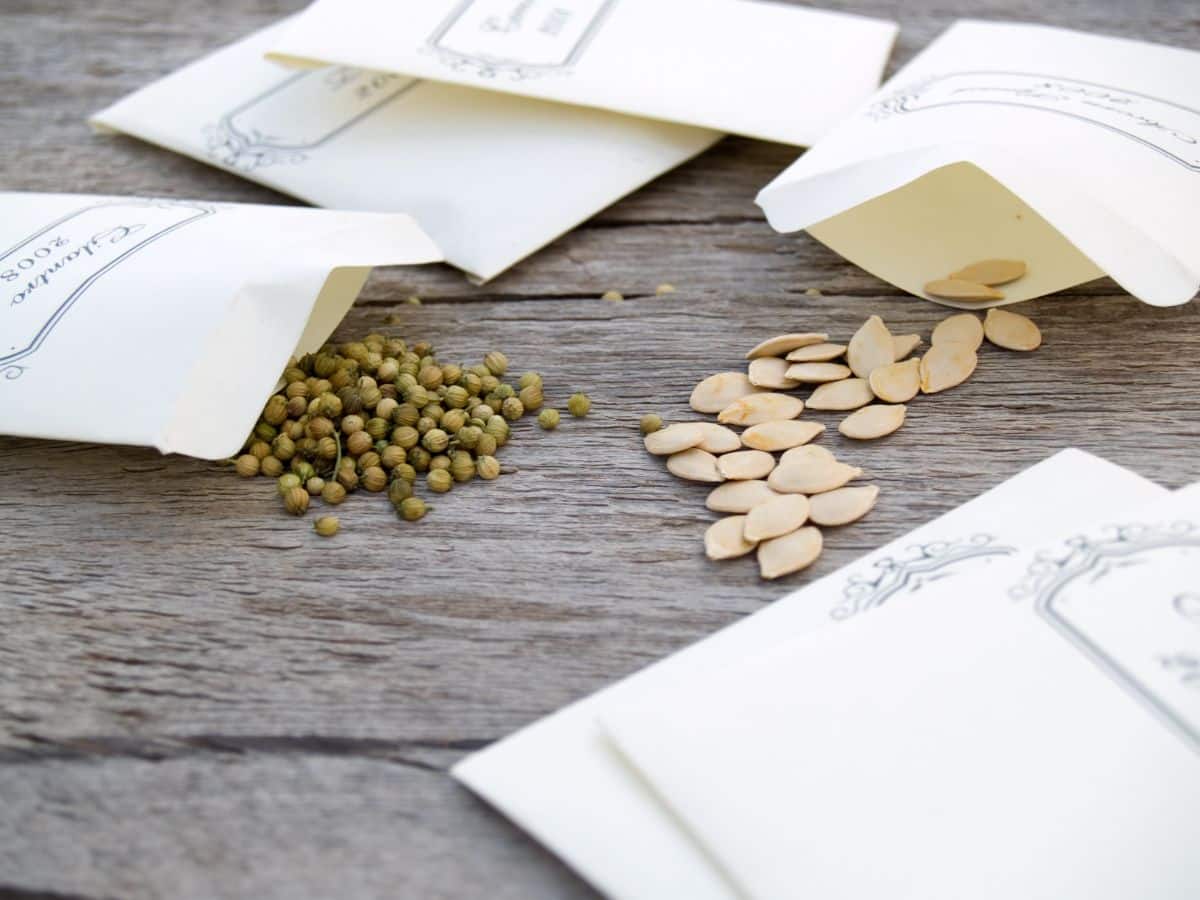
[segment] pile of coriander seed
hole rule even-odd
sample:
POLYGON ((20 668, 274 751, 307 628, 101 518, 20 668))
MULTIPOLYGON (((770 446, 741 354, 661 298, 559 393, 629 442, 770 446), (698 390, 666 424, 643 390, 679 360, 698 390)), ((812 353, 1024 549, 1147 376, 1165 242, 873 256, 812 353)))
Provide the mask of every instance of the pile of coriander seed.
MULTIPOLYGON (((431 492, 441 494, 473 479, 494 480, 504 472, 495 454, 511 439, 511 423, 539 409, 538 422, 543 429, 552 430, 560 423, 559 411, 544 407, 542 375, 528 371, 513 384, 503 381, 509 362, 501 351, 488 352, 480 365, 441 364, 429 342, 408 345, 404 340, 375 333, 359 341, 328 345, 291 363, 282 374, 283 387, 270 398, 234 466, 241 477, 274 477, 286 512, 304 516, 314 498, 337 507, 355 490, 386 494, 402 520, 417 522, 431 509, 414 491, 419 476, 431 492)), ((586 394, 576 393, 567 402, 568 411, 575 417, 586 417, 592 404, 586 394)), ((338 517, 324 515, 313 526, 317 533, 328 538, 339 531, 338 517)))

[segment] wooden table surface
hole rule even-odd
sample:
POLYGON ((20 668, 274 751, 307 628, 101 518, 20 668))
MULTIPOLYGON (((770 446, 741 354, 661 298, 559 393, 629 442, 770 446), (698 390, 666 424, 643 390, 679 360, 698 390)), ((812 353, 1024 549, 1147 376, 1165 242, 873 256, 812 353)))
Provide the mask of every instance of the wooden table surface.
MULTIPOLYGON (((492 485, 472 484, 439 500, 436 512, 416 527, 399 523, 381 497, 354 495, 340 511, 346 530, 334 541, 317 540, 308 521, 284 518, 269 481, 244 482, 218 466, 143 450, 0 438, 0 895, 22 897, 584 897, 590 890, 537 844, 449 778, 445 770, 464 755, 752 612, 1069 445, 1096 452, 1174 487, 1200 477, 1197 306, 1153 310, 1103 280, 1022 308, 1044 327, 1045 349, 1025 356, 984 350, 978 375, 963 389, 913 403, 909 424, 887 442, 846 448, 835 434, 824 442, 865 467, 884 494, 869 520, 829 536, 825 555, 811 572, 782 583, 761 584, 750 560, 715 566, 703 558, 704 488, 677 482, 641 450, 635 422, 646 410, 682 417, 690 387, 703 375, 737 366, 747 346, 778 331, 823 329, 846 338, 866 315, 879 312, 896 331, 928 331, 944 312, 874 279, 804 236, 774 234, 751 200, 797 153, 791 148, 729 138, 705 155, 620 203, 486 287, 473 287, 449 267, 379 271, 338 334, 359 335, 399 313, 406 337, 431 339, 447 357, 473 358, 502 347, 518 369, 540 368, 558 405, 576 388, 592 394, 596 413, 547 435, 523 421, 503 458, 521 471, 492 485), (626 293, 622 305, 597 299, 608 288, 626 293), (662 280, 679 286, 671 298, 653 296, 662 280)), ((156 0, 5 0, 0 6, 0 188, 288 202, 245 181, 126 138, 91 136, 84 117, 150 80, 300 6, 300 0, 223 0, 199 5, 156 0)), ((1193 0, 917 3, 835 2, 830 6, 900 18, 903 30, 892 71, 958 16, 1032 20, 1200 49, 1200 14, 1193 0)), ((140 379, 135 352, 100 348, 71 377, 119 364, 140 379)))

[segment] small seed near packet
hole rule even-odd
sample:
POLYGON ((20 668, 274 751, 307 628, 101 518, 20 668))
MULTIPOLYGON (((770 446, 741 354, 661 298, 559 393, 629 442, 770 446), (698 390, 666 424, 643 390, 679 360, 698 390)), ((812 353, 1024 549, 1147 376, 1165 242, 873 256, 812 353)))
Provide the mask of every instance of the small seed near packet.
POLYGON ((489 280, 632 191, 708 148, 722 136, 718 132, 490 93, 338 65, 297 73, 262 58, 288 25, 287 19, 218 51, 122 99, 91 118, 98 129, 123 132, 211 164, 321 207, 410 213, 437 243, 449 262, 479 280, 489 280))
POLYGON ((791 144, 808 146, 866 98, 877 86, 898 30, 894 22, 773 3, 742 0, 529 0, 318 0, 299 16, 272 48, 273 58, 294 64, 337 63, 681 123, 791 144))
POLYGON ((744 897, 946 898, 1083 897, 1098 900, 1150 897, 1179 900, 1200 896, 1200 673, 1200 489, 1191 488, 1138 509, 1108 508, 1102 521, 1017 556, 1003 577, 969 578, 954 589, 933 589, 917 604, 886 608, 854 626, 797 637, 735 667, 709 673, 606 713, 604 728, 661 799, 731 877, 744 897))
POLYGON ((153 446, 161 451, 211 459, 229 458, 242 445, 290 356, 317 349, 341 321, 374 266, 440 262, 442 253, 408 216, 146 198, 43 194, 0 193, 0 255, 0 435, 153 446))
POLYGON ((599 726, 601 716, 643 697, 753 658, 796 635, 811 631, 834 632, 885 607, 918 604, 930 587, 965 583, 973 574, 1001 570, 1023 547, 1062 531, 1164 495, 1167 491, 1129 471, 1082 452, 1069 449, 1043 461, 974 500, 703 641, 538 722, 459 763, 451 773, 543 843, 606 895, 622 899, 676 897, 730 900, 741 895, 659 799, 643 777, 627 763, 599 726))
POLYGON ((1133 295, 1152 305, 1167 306, 1188 302, 1200 287, 1200 246, 1195 239, 1194 209, 1200 208, 1200 52, 1033 25, 963 21, 952 26, 892 79, 863 107, 762 191, 758 201, 777 231, 805 230, 858 266, 913 294, 963 308, 1018 302, 1108 275, 1133 295), (930 284, 946 280, 976 282, 964 296, 963 286, 930 284), (996 270, 1015 262, 1024 275, 996 270))

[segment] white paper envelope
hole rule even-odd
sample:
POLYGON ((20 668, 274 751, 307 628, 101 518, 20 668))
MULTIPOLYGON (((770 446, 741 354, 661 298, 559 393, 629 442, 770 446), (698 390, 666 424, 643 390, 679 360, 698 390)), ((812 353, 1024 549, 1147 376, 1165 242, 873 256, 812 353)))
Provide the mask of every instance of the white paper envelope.
POLYGON ((416 264, 441 260, 439 250, 408 216, 126 197, 0 193, 0 253, 0 434, 139 445, 211 459, 229 458, 242 445, 290 356, 317 349, 343 318, 374 265, 416 264))
POLYGON ((1200 537, 1200 489, 1121 515, 1121 527, 1096 528, 1042 553, 1024 554, 1013 576, 963 579, 956 590, 935 590, 919 604, 891 608, 847 628, 804 636, 723 673, 715 673, 607 713, 605 727, 673 811, 731 875, 745 896, 759 898, 1057 898, 1190 900, 1200 895, 1200 537))
POLYGON ((225 169, 321 207, 410 213, 439 245, 448 261, 481 280, 490 279, 625 195, 711 146, 721 136, 717 132, 478 91, 359 69, 332 67, 297 74, 262 58, 288 25, 285 20, 219 51, 119 101, 91 119, 96 127, 124 132, 225 169))
POLYGON ((601 891, 617 898, 732 898, 737 892, 655 797, 642 778, 627 766, 604 736, 596 719, 607 711, 674 684, 684 685, 706 672, 730 666, 794 636, 829 624, 859 619, 863 613, 889 605, 907 605, 934 584, 951 583, 1009 560, 1023 543, 1096 518, 1107 511, 1161 495, 1165 491, 1132 473, 1080 451, 1068 450, 1037 465, 956 510, 678 654, 522 730, 458 764, 451 773, 539 839, 601 891))
POLYGON ((876 88, 898 29, 894 22, 746 0, 492 0, 317 0, 276 43, 272 57, 299 64, 338 63, 709 128, 793 144, 809 145, 876 88))
POLYGON ((762 191, 758 200, 775 229, 787 232, 803 229, 857 265, 911 293, 923 296, 923 285, 984 258, 1018 258, 1030 265, 1027 277, 1001 288, 1007 302, 1022 301, 1106 275, 1147 303, 1165 306, 1188 302, 1200 287, 1200 243, 1192 212, 1200 206, 1200 53, 1040 26, 965 21, 954 25, 887 83, 874 98, 762 191))

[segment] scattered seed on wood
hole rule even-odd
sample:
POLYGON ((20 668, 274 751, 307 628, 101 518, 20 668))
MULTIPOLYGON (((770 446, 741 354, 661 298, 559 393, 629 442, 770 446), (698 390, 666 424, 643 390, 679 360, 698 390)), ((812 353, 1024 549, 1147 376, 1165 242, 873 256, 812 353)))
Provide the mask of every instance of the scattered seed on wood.
POLYGON ((835 363, 825 362, 823 363, 799 363, 790 365, 786 373, 786 377, 803 384, 820 384, 838 381, 848 378, 852 375, 852 371, 848 366, 835 363))
POLYGON ((718 512, 744 514, 765 501, 781 495, 771 489, 765 480, 747 480, 745 481, 732 481, 719 485, 710 492, 706 500, 706 505, 708 509, 718 512))
POLYGON ((702 450, 718 455, 735 451, 741 448, 741 437, 735 432, 730 429, 718 424, 706 422, 699 424, 703 437, 700 443, 694 445, 702 450))
POLYGON ((759 424, 764 422, 793 419, 801 414, 806 406, 798 397, 775 393, 758 393, 733 402, 721 410, 718 415, 718 423, 748 426, 759 424))
POLYGON ((847 345, 832 343, 820 343, 797 349, 788 353, 786 359, 790 362, 826 362, 838 359, 846 353, 847 345))
POLYGON ((875 506, 879 493, 879 488, 874 485, 857 487, 845 487, 815 496, 810 499, 810 520, 815 524, 823 526, 841 526, 856 521, 866 515, 875 506))
POLYGON ((790 534, 764 542, 758 546, 758 559, 761 578, 771 580, 800 571, 811 565, 820 555, 823 544, 821 532, 817 527, 806 526, 790 534))
POLYGON ((716 560, 732 559, 746 555, 754 549, 756 545, 744 539, 744 526, 746 515, 736 515, 723 518, 712 524, 705 532, 705 551, 709 559, 716 560))
POLYGON ((644 438, 644 445, 649 452, 655 455, 671 455, 697 446, 704 440, 705 434, 703 425, 708 423, 679 423, 670 425, 657 431, 647 434, 644 438))
POLYGON ((927 283, 924 287, 925 292, 931 296, 946 299, 968 301, 975 301, 998 300, 1004 299, 1005 294, 986 285, 975 282, 956 279, 939 279, 927 283))
POLYGON ((747 375, 741 372, 727 372, 716 374, 705 379, 696 386, 691 394, 690 405, 694 410, 704 413, 717 413, 743 397, 756 393, 760 390, 751 383, 747 375))
POLYGON ((897 362, 874 371, 869 380, 870 387, 875 396, 887 403, 906 403, 920 392, 920 359, 912 358, 901 362, 897 362))
POLYGON ((984 323, 984 332, 988 341, 996 346, 1006 349, 1024 352, 1036 350, 1042 344, 1042 336, 1039 328, 1033 321, 1022 315, 994 308, 989 310, 984 323))
POLYGON ((892 434, 903 425, 907 408, 903 405, 889 405, 875 404, 863 408, 853 413, 839 424, 839 431, 843 436, 856 440, 873 440, 892 434))
POLYGON ((827 342, 829 338, 828 334, 810 333, 792 333, 777 336, 762 342, 746 354, 746 359, 752 359, 764 356, 776 356, 785 355, 792 350, 802 347, 820 343, 827 342))
POLYGON ((797 382, 786 377, 785 373, 790 365, 787 360, 776 357, 760 357, 751 361, 748 370, 748 376, 751 383, 757 387, 768 389, 791 389, 797 386, 797 382))
POLYGON ((802 493, 810 496, 839 488, 862 474, 862 469, 836 461, 812 460, 814 461, 793 461, 777 466, 767 480, 770 487, 780 493, 802 493))
POLYGON ((717 457, 705 451, 693 448, 668 457, 667 464, 668 471, 680 478, 694 481, 718 483, 725 480, 717 466, 717 457))
POLYGON ((895 362, 894 342, 891 334, 879 316, 872 314, 854 335, 849 343, 846 355, 847 361, 854 375, 866 379, 876 369, 895 362))
POLYGON ((782 466, 791 463, 836 462, 836 458, 833 453, 823 446, 812 444, 808 444, 788 450, 781 457, 778 465, 782 466))
POLYGON ((893 335, 894 357, 897 362, 905 359, 911 355, 922 343, 922 337, 918 334, 911 334, 907 335, 893 335))
POLYGON ((951 274, 949 279, 973 282, 993 287, 1009 283, 1023 277, 1027 271, 1027 264, 1021 260, 989 259, 971 264, 951 274))
POLYGON ((750 449, 737 451, 725 454, 717 458, 717 467, 721 475, 727 480, 755 480, 765 478, 775 467, 775 458, 769 453, 763 451, 750 449))
POLYGON ((949 343, 934 346, 924 356, 921 361, 921 388, 923 393, 928 394, 937 393, 954 387, 966 381, 974 371, 978 362, 977 354, 969 345, 949 343))
POLYGON ((772 452, 782 451, 808 443, 824 432, 825 426, 820 423, 796 420, 767 422, 747 428, 741 435, 741 441, 747 447, 757 450, 772 452))
POLYGON ((948 317, 936 326, 931 337, 931 345, 935 346, 952 343, 962 344, 973 350, 978 350, 984 340, 984 329, 979 317, 972 313, 962 313, 948 317))
POLYGON ((801 494, 787 494, 777 496, 751 509, 744 524, 744 538, 755 543, 789 534, 801 527, 809 520, 809 499, 801 494))
POLYGON ((859 378, 851 378, 839 382, 827 383, 816 388, 806 402, 806 408, 818 411, 846 411, 856 409, 872 402, 875 398, 867 380, 859 378))

